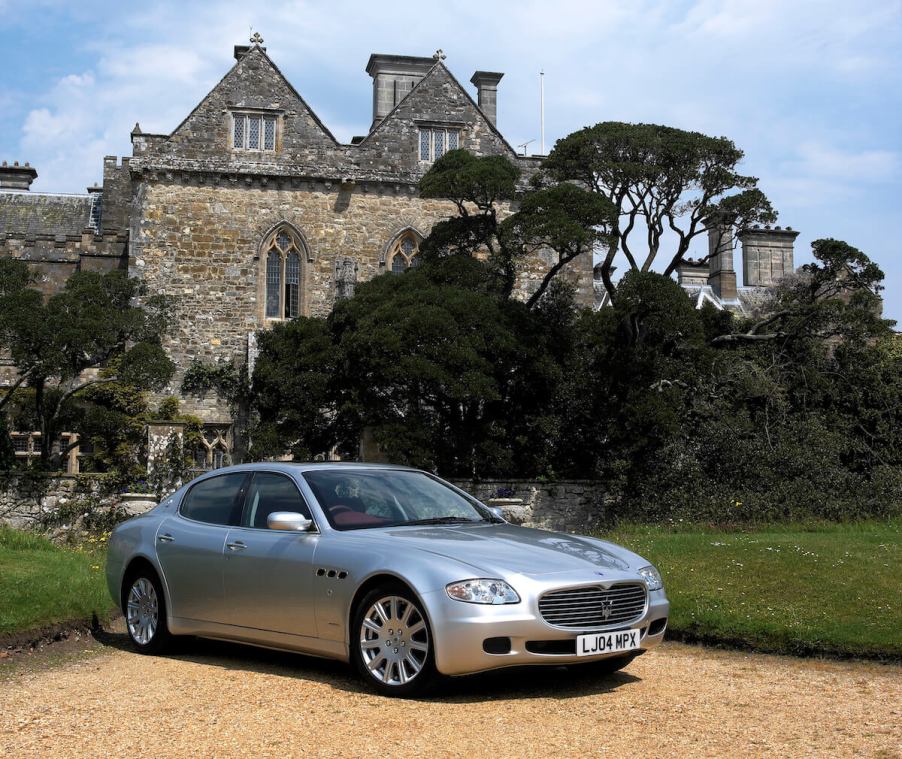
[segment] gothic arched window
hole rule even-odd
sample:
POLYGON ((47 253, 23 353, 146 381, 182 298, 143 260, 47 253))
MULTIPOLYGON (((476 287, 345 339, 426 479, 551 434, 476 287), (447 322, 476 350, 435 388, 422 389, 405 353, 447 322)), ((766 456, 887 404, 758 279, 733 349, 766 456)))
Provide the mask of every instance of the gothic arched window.
POLYGON ((301 252, 304 246, 291 231, 285 228, 279 228, 268 240, 264 247, 266 264, 265 279, 266 284, 265 299, 265 317, 271 319, 295 318, 301 314, 301 252))
POLYGON ((402 273, 410 267, 418 264, 416 257, 419 250, 419 241, 415 233, 411 230, 407 230, 399 236, 390 249, 386 257, 387 269, 395 274, 402 273))
POLYGON ((277 318, 281 317, 280 302, 281 260, 278 250, 271 249, 267 255, 266 274, 266 314, 267 318, 277 318))

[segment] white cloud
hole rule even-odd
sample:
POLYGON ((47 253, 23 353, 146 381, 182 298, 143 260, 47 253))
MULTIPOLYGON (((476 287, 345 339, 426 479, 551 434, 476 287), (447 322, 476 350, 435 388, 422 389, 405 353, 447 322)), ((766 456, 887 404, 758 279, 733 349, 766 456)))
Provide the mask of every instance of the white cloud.
POLYGON ((854 183, 863 182, 879 182, 891 179, 897 175, 900 163, 900 153, 889 150, 844 150, 837 147, 816 142, 806 142, 799 146, 800 159, 797 164, 797 173, 803 176, 810 175, 854 183))

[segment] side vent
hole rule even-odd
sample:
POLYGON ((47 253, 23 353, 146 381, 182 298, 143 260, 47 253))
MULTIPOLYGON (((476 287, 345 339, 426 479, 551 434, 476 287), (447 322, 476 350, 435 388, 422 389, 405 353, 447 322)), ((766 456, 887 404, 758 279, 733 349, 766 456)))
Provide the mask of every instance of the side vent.
POLYGON ((325 577, 331 579, 336 579, 343 580, 347 578, 349 574, 348 571, 341 569, 329 569, 321 567, 316 569, 315 574, 318 577, 325 577))

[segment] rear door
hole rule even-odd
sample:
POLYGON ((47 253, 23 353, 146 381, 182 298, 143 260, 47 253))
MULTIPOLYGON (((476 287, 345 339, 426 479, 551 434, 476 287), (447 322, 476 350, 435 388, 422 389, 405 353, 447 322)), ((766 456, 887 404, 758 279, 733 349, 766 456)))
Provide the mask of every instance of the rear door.
POLYGON ((250 479, 248 472, 232 472, 201 480, 190 488, 183 499, 178 512, 164 520, 159 526, 156 537, 157 553, 169 591, 172 617, 209 622, 224 622, 223 587, 223 552, 230 527, 239 524, 246 486, 250 479))
POLYGON ((289 476, 276 472, 256 472, 249 484, 241 526, 229 529, 226 544, 224 570, 224 593, 228 623, 248 628, 312 637, 317 635, 313 597, 314 553, 320 537, 318 532, 293 532, 268 529, 267 522, 269 514, 276 511, 298 512, 311 519, 311 513, 297 486, 289 476))

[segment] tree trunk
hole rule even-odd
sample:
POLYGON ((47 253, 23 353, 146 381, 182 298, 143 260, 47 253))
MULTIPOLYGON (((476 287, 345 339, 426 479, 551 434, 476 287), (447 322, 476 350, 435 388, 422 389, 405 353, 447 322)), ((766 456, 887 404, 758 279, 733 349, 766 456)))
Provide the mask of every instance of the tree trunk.
POLYGON ((52 447, 51 425, 48 416, 46 408, 46 387, 44 379, 39 379, 33 385, 35 392, 35 410, 38 422, 38 430, 40 434, 40 468, 46 470, 50 468, 50 462, 52 447))
POLYGON ((601 266, 601 273, 604 286, 608 294, 609 302, 613 305, 616 293, 616 287, 611 278, 612 269, 612 265, 618 249, 618 243, 615 236, 609 244, 608 251, 604 260, 601 266))

